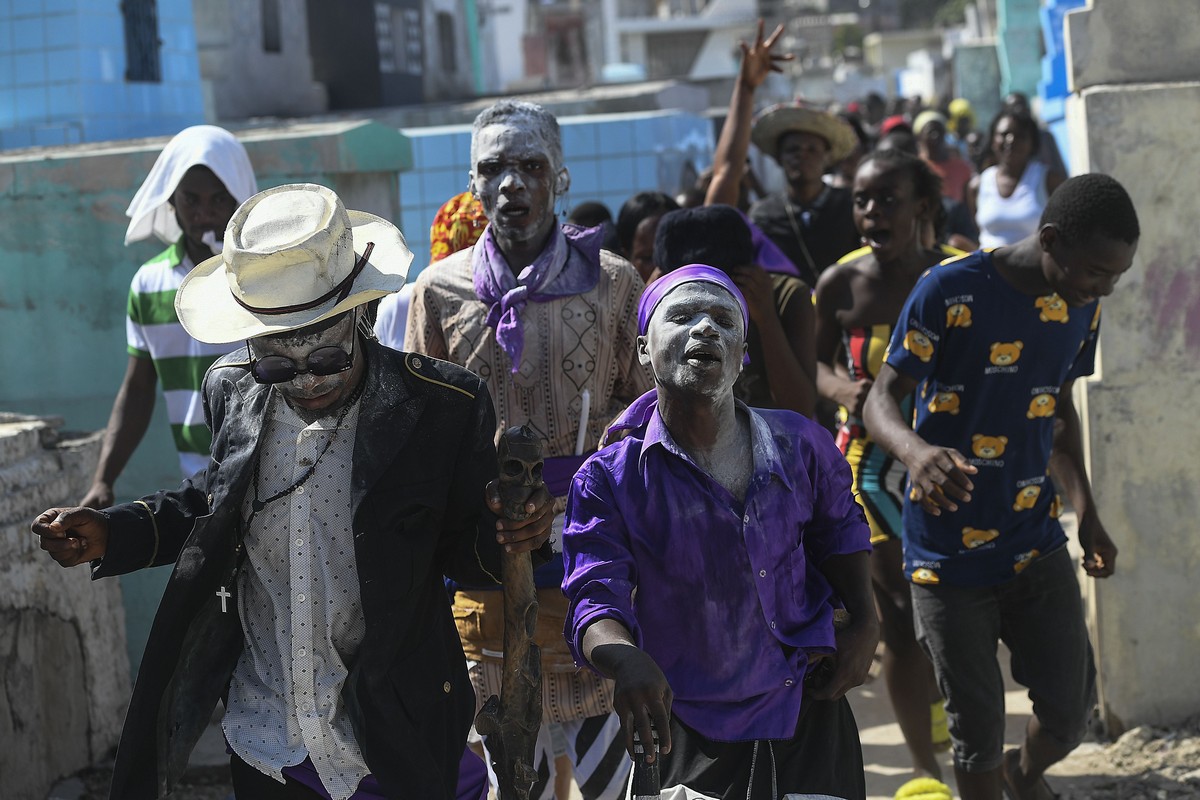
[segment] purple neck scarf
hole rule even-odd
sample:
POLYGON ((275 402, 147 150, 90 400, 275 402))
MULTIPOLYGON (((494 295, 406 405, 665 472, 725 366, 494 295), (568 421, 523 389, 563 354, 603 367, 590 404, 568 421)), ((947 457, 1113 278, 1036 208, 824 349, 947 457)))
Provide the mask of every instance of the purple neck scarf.
MULTIPOLYGON (((750 318, 748 307, 743 295, 731 279, 722 271, 708 265, 692 264, 667 273, 648 285, 639 300, 638 313, 638 335, 645 335, 654 311, 667 294, 682 284, 693 282, 712 283, 728 291, 737 301, 741 310, 744 326, 744 336, 748 333, 750 318)), ((624 430, 635 430, 646 425, 657 407, 658 389, 652 389, 632 402, 606 430, 599 446, 604 447, 611 441, 614 434, 624 430)))
POLYGON ((565 222, 553 231, 547 246, 532 263, 515 276, 500 250, 489 225, 475 246, 472 257, 473 283, 477 297, 488 306, 486 324, 495 329, 497 342, 510 358, 512 374, 518 371, 524 344, 524 335, 520 314, 527 302, 543 302, 590 291, 598 283, 600 271, 599 253, 605 233, 602 226, 585 229, 565 222))

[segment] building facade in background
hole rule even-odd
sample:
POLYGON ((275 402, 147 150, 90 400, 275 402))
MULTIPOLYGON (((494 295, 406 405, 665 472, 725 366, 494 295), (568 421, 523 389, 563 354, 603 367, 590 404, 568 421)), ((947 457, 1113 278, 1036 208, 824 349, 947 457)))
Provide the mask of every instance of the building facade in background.
POLYGON ((324 0, 308 0, 304 4, 308 18, 309 44, 313 61, 313 78, 327 89, 330 111, 360 109, 459 100, 474 96, 479 68, 478 47, 472 47, 475 26, 474 3, 467 0, 340 0, 334 4, 324 0))
POLYGON ((0 149, 102 141, 112 139, 172 134, 205 119, 192 4, 191 0, 13 0, 0 4, 0 149))
POLYGON ((321 113, 329 109, 325 87, 313 79, 313 63, 309 46, 309 24, 304 0, 192 0, 200 71, 210 118, 217 120, 234 120, 262 116, 297 117, 321 113))
POLYGON ((752 36, 758 13, 755 0, 602 0, 605 41, 604 57, 606 64, 639 65, 644 79, 685 79, 699 81, 721 78, 731 78, 736 75, 739 57, 738 41, 752 36))
POLYGON ((234 125, 261 118, 302 118, 329 113, 442 106, 499 94, 575 91, 610 83, 680 81, 710 92, 710 107, 722 106, 738 69, 740 41, 752 37, 757 18, 786 25, 779 49, 797 55, 760 93, 762 99, 846 103, 873 91, 893 97, 919 95, 930 104, 961 95, 974 103, 980 126, 985 126, 1006 90, 1042 95, 1047 118, 1064 137, 1062 13, 1083 0, 976 0, 966 6, 966 25, 950 29, 912 25, 913 9, 932 5, 900 0, 336 0, 10 0, 0 3, 0 149, 164 135, 204 121, 234 125))

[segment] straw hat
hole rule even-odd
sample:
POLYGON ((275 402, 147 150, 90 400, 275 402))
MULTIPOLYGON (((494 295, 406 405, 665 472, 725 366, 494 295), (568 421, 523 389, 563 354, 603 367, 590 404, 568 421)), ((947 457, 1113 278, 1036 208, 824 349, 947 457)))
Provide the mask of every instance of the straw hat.
POLYGON ((831 114, 803 106, 786 104, 773 106, 761 112, 754 124, 751 134, 751 140, 759 149, 773 158, 778 159, 778 143, 783 134, 791 132, 804 132, 813 134, 825 140, 830 148, 830 161, 835 162, 846 158, 858 144, 858 140, 852 128, 831 114))
POLYGON ((333 190, 315 184, 292 184, 272 188, 250 197, 235 212, 225 230, 223 252, 197 265, 183 280, 174 300, 178 316, 185 330, 197 340, 217 345, 305 327, 402 288, 413 256, 398 229, 385 219, 363 212, 347 210, 333 190))

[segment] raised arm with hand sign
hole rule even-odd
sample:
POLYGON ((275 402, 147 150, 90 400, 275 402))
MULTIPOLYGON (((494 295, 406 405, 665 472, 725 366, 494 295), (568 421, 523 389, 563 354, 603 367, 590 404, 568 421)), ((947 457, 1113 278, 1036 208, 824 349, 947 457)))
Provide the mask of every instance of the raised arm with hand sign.
POLYGON ((753 114, 755 92, 772 72, 782 72, 781 62, 793 60, 794 55, 771 52, 784 30, 782 23, 764 40, 764 21, 760 18, 753 43, 740 42, 742 60, 731 97, 728 114, 720 135, 714 156, 713 177, 705 197, 705 204, 721 203, 736 206, 749 148, 753 114))

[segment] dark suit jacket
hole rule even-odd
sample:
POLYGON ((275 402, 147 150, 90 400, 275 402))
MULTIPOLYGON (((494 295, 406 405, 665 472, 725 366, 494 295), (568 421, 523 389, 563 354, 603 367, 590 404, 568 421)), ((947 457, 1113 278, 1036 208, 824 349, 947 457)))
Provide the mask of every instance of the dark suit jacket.
MULTIPOLYGON (((343 699, 368 765, 390 798, 453 798, 458 766, 476 704, 443 583, 443 573, 469 583, 495 583, 500 575, 494 520, 483 501, 484 488, 496 473, 493 404, 482 380, 462 368, 423 356, 399 353, 372 342, 363 348, 369 363, 357 426, 352 477, 355 550, 366 632, 343 689, 343 699)), ((160 797, 172 788, 225 689, 244 645, 234 600, 224 614, 217 593, 223 587, 234 592, 242 502, 249 487, 270 392, 249 375, 245 348, 220 359, 205 376, 204 396, 213 438, 209 467, 180 486, 109 510, 110 530, 106 557, 94 565, 94 578, 175 562, 175 567, 157 612, 135 686, 116 759, 111 797, 123 800, 160 797)))

